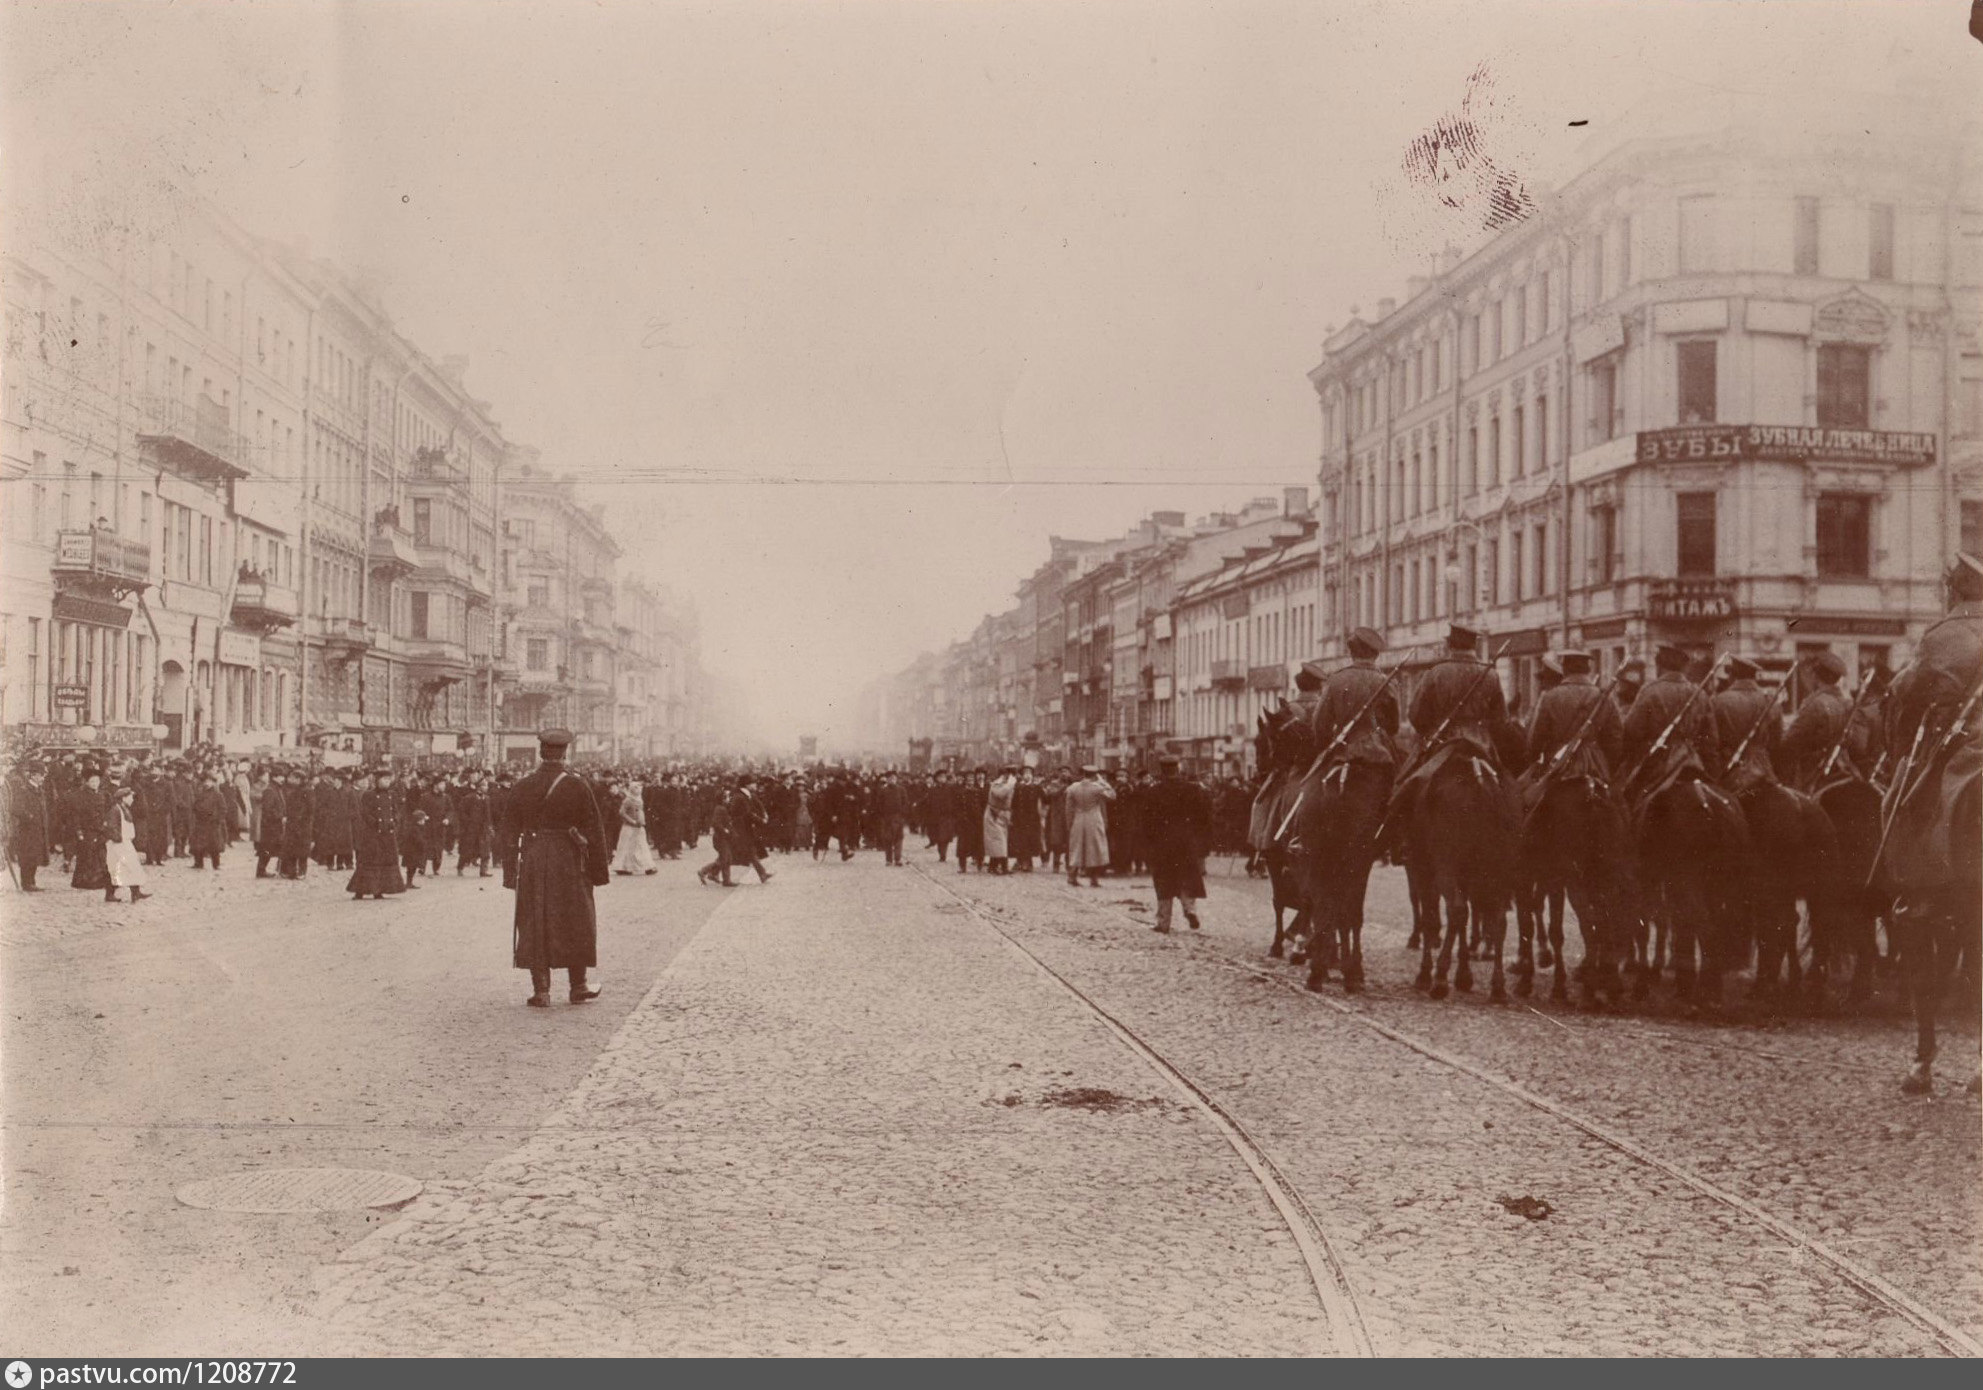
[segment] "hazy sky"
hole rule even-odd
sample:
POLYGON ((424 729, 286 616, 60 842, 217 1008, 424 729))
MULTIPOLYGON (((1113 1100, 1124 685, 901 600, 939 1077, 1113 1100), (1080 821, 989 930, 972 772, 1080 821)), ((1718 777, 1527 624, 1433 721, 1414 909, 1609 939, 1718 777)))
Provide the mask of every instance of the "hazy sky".
POLYGON ((1460 3, 722 3, 118 4, 6 5, 4 139, 130 154, 183 173, 248 225, 379 275, 400 326, 435 357, 460 352, 508 432, 605 501, 633 568, 696 597, 707 663, 741 680, 767 736, 844 729, 861 684, 968 630, 1045 556, 1046 534, 1114 535, 1154 507, 1203 512, 1312 478, 1320 429, 1307 380, 1326 328, 1392 294, 1440 244, 1478 241, 1479 228, 1399 175, 1408 142, 1475 89, 1498 158, 1540 184, 1566 175, 1584 138, 1651 90, 1813 93, 1886 84, 1897 69, 1955 86, 1978 74, 1964 0, 1460 3), (796 485, 721 483, 724 477, 816 480, 796 485))

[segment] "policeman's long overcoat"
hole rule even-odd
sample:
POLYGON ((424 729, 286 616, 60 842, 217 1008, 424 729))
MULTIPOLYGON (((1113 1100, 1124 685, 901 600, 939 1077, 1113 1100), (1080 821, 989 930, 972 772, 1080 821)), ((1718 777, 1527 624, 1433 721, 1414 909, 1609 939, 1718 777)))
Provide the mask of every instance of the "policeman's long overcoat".
POLYGON ((513 964, 520 969, 558 969, 596 966, 596 920, 592 889, 611 881, 605 831, 597 804, 585 781, 554 762, 545 762, 514 788, 501 845, 505 886, 515 890, 513 964))
POLYGON ((1085 778, 1070 786, 1065 794, 1069 838, 1068 849, 1070 869, 1099 870, 1107 866, 1110 860, 1106 820, 1106 805, 1115 799, 1115 789, 1096 778, 1085 778))

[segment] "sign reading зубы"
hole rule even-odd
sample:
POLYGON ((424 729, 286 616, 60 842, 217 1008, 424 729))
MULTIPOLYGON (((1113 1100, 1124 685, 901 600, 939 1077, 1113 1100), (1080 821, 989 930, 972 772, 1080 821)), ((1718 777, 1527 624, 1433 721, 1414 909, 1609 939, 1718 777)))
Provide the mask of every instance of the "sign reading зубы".
POLYGON ((1641 463, 1751 460, 1768 461, 1866 462, 1910 466, 1932 465, 1936 454, 1936 436, 1933 432, 1896 431, 1754 424, 1750 425, 1697 425, 1637 434, 1637 461, 1641 463))

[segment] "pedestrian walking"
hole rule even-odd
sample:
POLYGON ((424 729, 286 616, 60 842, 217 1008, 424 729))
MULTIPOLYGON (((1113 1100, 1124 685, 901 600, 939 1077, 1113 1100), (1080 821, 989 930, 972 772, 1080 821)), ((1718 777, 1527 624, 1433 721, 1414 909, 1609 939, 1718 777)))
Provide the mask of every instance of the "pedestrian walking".
POLYGON ((907 819, 908 797, 895 772, 891 770, 884 774, 883 785, 876 795, 876 804, 880 819, 880 837, 886 864, 896 866, 903 864, 902 852, 907 819))
POLYGON ((73 857, 71 886, 78 889, 93 890, 110 887, 105 855, 103 829, 107 805, 101 789, 102 781, 100 770, 92 766, 87 770, 82 782, 65 800, 63 816, 65 838, 73 857))
POLYGON ((1101 777, 1099 768, 1092 764, 1081 767, 1081 778, 1070 786, 1065 793, 1069 840, 1067 863, 1069 885, 1078 886, 1079 877, 1085 873, 1091 886, 1100 887, 1099 874, 1109 865, 1110 859, 1106 821, 1107 805, 1115 799, 1116 791, 1101 777))
POLYGON ((611 882, 605 832, 599 809, 588 786, 563 766, 573 734, 556 728, 539 733, 540 765, 515 788, 502 846, 504 886, 516 893, 513 918, 513 964, 530 972, 533 990, 525 1003, 536 1008, 549 1007, 553 970, 566 970, 570 1002, 578 1005, 599 997, 600 990, 587 984, 587 971, 597 965, 597 928, 593 889, 611 882))
POLYGON ((355 900, 369 896, 377 900, 406 891, 407 886, 400 869, 399 827, 398 823, 399 801, 389 769, 382 767, 375 772, 373 786, 360 794, 354 828, 355 869, 345 887, 355 900))
POLYGON ((646 832, 645 804, 640 784, 635 783, 618 788, 616 815, 621 824, 621 832, 612 865, 614 873, 652 875, 658 872, 646 832))
POLYGON ((103 827, 106 855, 106 866, 109 882, 105 889, 105 902, 115 902, 118 888, 126 888, 133 904, 149 896, 142 887, 146 881, 133 811, 135 796, 134 788, 127 783, 112 791, 103 827))
POLYGON ((205 775, 192 803, 189 843, 195 869, 202 867, 203 861, 210 861, 212 870, 218 872, 227 832, 226 794, 222 789, 222 781, 218 771, 210 771, 205 775))
POLYGON ((1183 776, 1178 759, 1166 757, 1159 761, 1159 780, 1143 793, 1141 830, 1157 901, 1155 932, 1170 933, 1174 902, 1181 904, 1183 916, 1193 931, 1201 927, 1194 905, 1206 897, 1202 865, 1211 842, 1212 810, 1209 796, 1200 784, 1183 776))
POLYGON ((1007 767, 986 788, 986 803, 982 824, 985 868, 989 873, 1006 874, 1009 855, 1009 835, 1016 782, 1015 769, 1007 767))
POLYGON ((35 883, 36 872, 49 863, 49 818, 43 771, 39 766, 31 766, 10 784, 7 807, 7 854, 17 869, 20 885, 24 893, 45 891, 35 883))

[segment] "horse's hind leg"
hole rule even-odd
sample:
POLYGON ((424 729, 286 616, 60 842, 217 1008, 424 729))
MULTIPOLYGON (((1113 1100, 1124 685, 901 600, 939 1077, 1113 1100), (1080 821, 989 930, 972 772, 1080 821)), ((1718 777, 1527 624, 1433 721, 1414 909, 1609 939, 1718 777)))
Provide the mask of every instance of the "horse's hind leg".
MULTIPOLYGON (((1557 1003, 1568 999, 1567 971, 1563 921, 1566 908, 1567 891, 1560 887, 1551 893, 1548 903, 1547 928, 1547 942, 1550 950, 1553 973, 1551 999, 1557 1003)), ((1586 962, 1588 966, 1588 947, 1586 962)))
MULTIPOLYGON (((1448 942, 1458 938, 1462 948, 1458 951, 1454 977, 1454 987, 1462 992, 1472 992, 1473 980, 1469 951, 1464 948, 1469 940, 1478 939, 1480 924, 1464 894, 1456 891, 1455 896, 1448 900, 1448 913, 1457 913, 1457 925, 1449 928, 1448 942)), ((1443 973, 1443 955, 1442 951, 1442 977, 1443 973)))
POLYGON ((1517 892, 1516 909, 1518 949, 1515 992, 1519 996, 1525 998, 1532 994, 1535 965, 1535 938, 1539 935, 1541 908, 1544 896, 1532 883, 1517 892))
POLYGON ((1504 978, 1503 963, 1507 922, 1505 905, 1497 903, 1489 907, 1476 905, 1475 916, 1486 921, 1485 935, 1489 943, 1493 965, 1490 983, 1490 999, 1497 1003, 1506 1002, 1507 994, 1504 978))
POLYGON ((1428 924, 1427 948, 1429 953, 1433 934, 1439 937, 1438 961, 1432 976, 1430 994, 1435 999, 1444 999, 1449 992, 1448 974, 1452 967, 1457 942, 1461 945, 1460 955, 1461 969, 1465 969, 1463 942, 1466 925, 1464 905, 1454 898, 1435 899, 1435 910, 1443 915, 1443 923, 1436 920, 1428 924))
POLYGON ((1270 958, 1281 959, 1284 954, 1285 929, 1284 922, 1284 907, 1277 901, 1274 908, 1275 922, 1274 938, 1269 951, 1270 958))
POLYGON ((1539 921, 1553 921, 1553 929, 1540 940, 1537 951, 1538 963, 1541 968, 1547 969, 1560 963, 1562 942, 1561 921, 1564 908, 1565 890, 1559 881, 1548 889, 1542 911, 1538 913, 1539 921))

